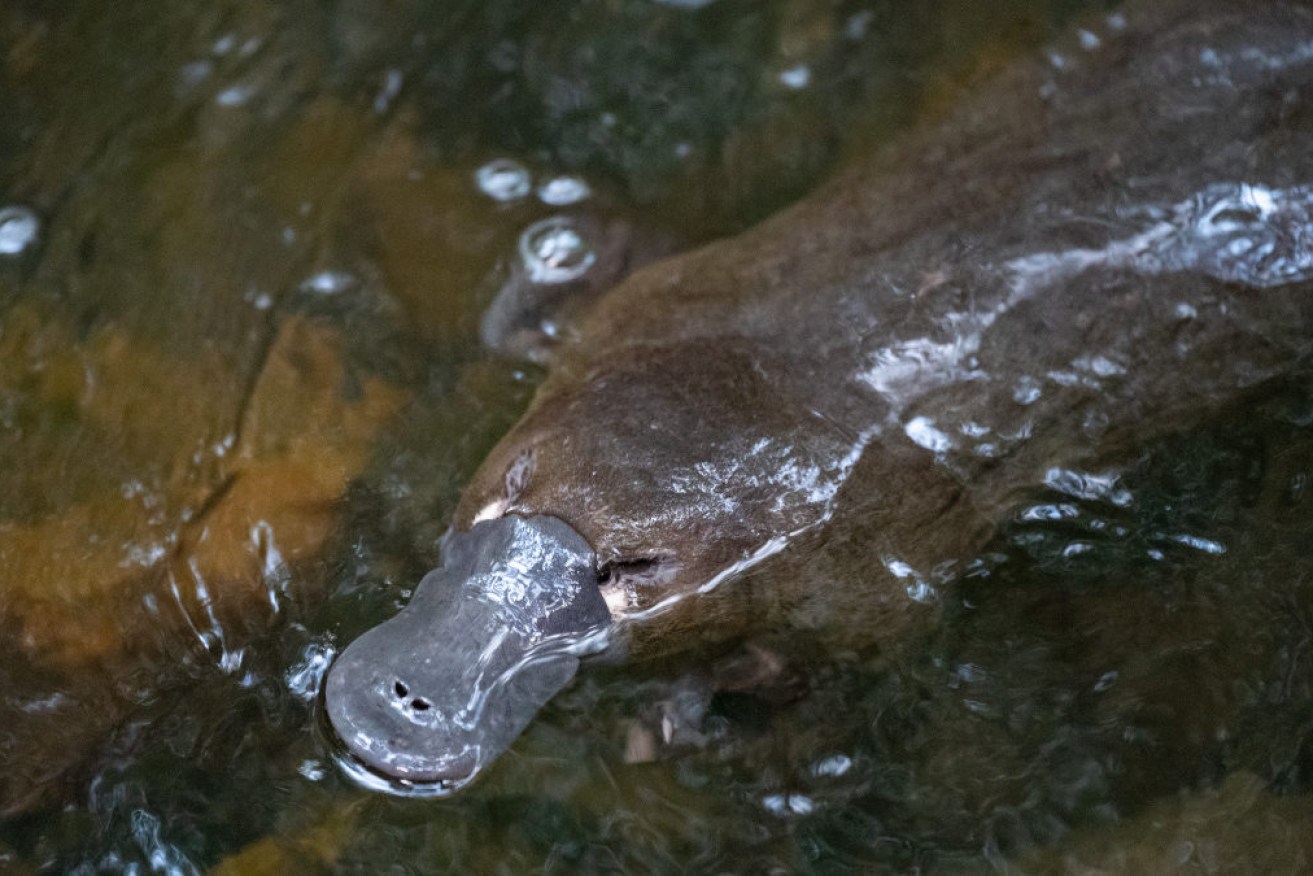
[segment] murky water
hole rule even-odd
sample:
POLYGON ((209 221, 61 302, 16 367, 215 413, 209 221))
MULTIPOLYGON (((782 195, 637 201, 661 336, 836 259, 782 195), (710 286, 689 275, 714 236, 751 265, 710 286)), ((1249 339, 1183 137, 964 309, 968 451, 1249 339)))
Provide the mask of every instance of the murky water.
POLYGON ((584 870, 732 872, 1188 866, 1209 871, 1308 864, 1311 617, 1303 552, 1313 520, 1305 494, 1313 462, 1313 390, 1299 379, 1093 472, 1054 471, 953 586, 943 625, 892 652, 838 652, 799 630, 770 630, 653 665, 590 667, 477 783, 446 801, 403 801, 363 792, 334 766, 316 694, 324 668, 343 644, 396 610, 427 569, 464 480, 529 400, 539 367, 483 352, 481 338, 520 352, 517 314, 483 315, 520 275, 573 282, 741 229, 806 190, 830 169, 952 98, 954 84, 1046 37, 1083 4, 1035 0, 982 11, 970 3, 657 2, 393 4, 227 2, 10 4, 0 10, 0 732, 0 868, 62 872, 584 870), (777 665, 768 685, 741 682, 777 665))

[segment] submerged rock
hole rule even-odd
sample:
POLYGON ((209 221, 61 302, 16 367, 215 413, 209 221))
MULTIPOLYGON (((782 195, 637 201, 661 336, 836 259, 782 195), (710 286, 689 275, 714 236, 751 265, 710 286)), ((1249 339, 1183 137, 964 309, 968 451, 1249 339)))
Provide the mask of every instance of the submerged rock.
MULTIPOLYGON (((348 378, 338 331, 295 316, 283 320, 257 380, 225 442, 199 479, 181 454, 163 459, 183 469, 164 491, 128 490, 85 500, 30 524, 0 523, 0 560, 9 575, 0 608, 9 661, 30 668, 26 679, 11 678, 3 707, 6 730, 0 748, 15 765, 0 781, 0 813, 24 809, 52 790, 60 773, 78 763, 131 710, 143 676, 159 676, 161 654, 173 652, 214 661, 226 673, 240 669, 243 642, 293 602, 312 594, 288 589, 291 570, 317 557, 333 530, 347 486, 364 466, 375 437, 397 414, 408 395, 374 376, 361 379, 354 399, 343 395, 348 378)), ((122 339, 107 345, 144 377, 134 397, 123 386, 102 403, 98 393, 85 392, 80 416, 122 415, 103 404, 146 407, 157 414, 134 422, 137 430, 160 429, 162 439, 134 451, 164 451, 181 413, 172 393, 159 394, 158 382, 168 382, 183 398, 205 382, 185 369, 153 368, 154 362, 122 339)), ((89 366, 105 374, 117 360, 97 347, 85 352, 89 366)))

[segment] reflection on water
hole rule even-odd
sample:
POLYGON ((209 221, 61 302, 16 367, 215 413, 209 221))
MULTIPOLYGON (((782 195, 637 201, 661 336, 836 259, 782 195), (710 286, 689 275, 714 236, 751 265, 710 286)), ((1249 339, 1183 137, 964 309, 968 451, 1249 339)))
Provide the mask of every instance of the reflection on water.
MULTIPOLYGON (((806 188, 831 164, 940 99, 936 76, 1040 34, 1079 3, 1019 3, 984 14, 971 3, 652 2, 395 4, 385 17, 364 3, 224 3, 8 4, 0 15, 0 537, 0 869, 161 871, 409 867, 419 870, 754 870, 996 863, 1013 858, 1045 870, 1067 855, 1110 867, 1151 860, 1154 847, 1208 867, 1303 841, 1282 828, 1307 818, 1310 617, 1303 571, 1313 403, 1299 384, 1096 471, 1053 470, 956 582, 906 568, 910 591, 942 601, 949 622, 896 654, 829 651, 806 635, 782 631, 641 668, 595 667, 564 693, 473 789, 427 805, 362 795, 331 764, 315 692, 335 652, 409 598, 468 474, 524 406, 540 372, 478 351, 480 315, 513 269, 550 283, 609 267, 609 253, 695 244, 753 221, 806 188)), ((1229 186, 1142 217, 1144 233, 1101 252, 1076 247, 1010 266, 1016 276, 1053 283, 1097 259, 1201 263, 1213 275, 1257 283, 1307 273, 1307 191, 1229 186)), ((967 438, 1000 454, 1015 437, 912 418, 909 432, 931 449, 967 438)), ((872 364, 873 386, 921 378, 942 350, 897 349, 872 364)), ((1017 382, 1019 404, 1052 390, 1048 375, 1017 382)))

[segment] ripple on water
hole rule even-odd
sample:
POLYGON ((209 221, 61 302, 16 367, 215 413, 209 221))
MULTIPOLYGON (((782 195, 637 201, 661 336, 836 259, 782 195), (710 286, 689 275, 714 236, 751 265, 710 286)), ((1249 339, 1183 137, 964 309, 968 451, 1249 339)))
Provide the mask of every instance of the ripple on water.
POLYGON ((1241 183, 1210 185, 1192 201, 1178 209, 1191 234, 1180 242, 1178 259, 1222 280, 1266 287, 1307 280, 1313 273, 1313 186, 1298 186, 1284 189, 1241 183))
POLYGON ((323 677, 337 652, 334 646, 327 641, 314 641, 308 644, 300 661, 288 669, 285 680, 288 690, 298 698, 308 702, 317 696, 323 677))
POLYGON ((1103 500, 1119 507, 1127 507, 1132 499, 1131 493, 1118 484, 1119 474, 1111 472, 1107 473, 1092 473, 1055 467, 1048 470, 1043 481, 1047 487, 1074 498, 1092 500, 1103 500))

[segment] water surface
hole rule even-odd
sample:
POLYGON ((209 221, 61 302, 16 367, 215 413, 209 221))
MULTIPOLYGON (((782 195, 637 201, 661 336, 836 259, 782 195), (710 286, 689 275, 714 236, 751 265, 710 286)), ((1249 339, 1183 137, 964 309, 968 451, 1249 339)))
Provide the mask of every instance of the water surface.
POLYGON ((396 4, 382 17, 370 2, 9 4, 0 15, 0 544, 0 864, 22 871, 474 870, 772 871, 1088 865, 1287 863, 1310 850, 1295 826, 1307 822, 1310 616, 1305 572, 1313 395, 1300 378, 1094 472, 1055 472, 953 587, 942 627, 892 653, 836 652, 796 630, 769 630, 661 663, 586 671, 475 786, 446 801, 400 801, 361 791, 333 766, 316 697, 320 674, 342 644, 395 611, 436 558, 436 545, 465 478, 526 404, 541 371, 480 350, 478 320, 519 258, 538 270, 589 270, 604 241, 562 235, 559 216, 602 217, 672 250, 744 228, 945 101, 977 71, 1023 51, 1093 4, 1016 2, 982 12, 969 3, 625 2, 396 4), (754 658, 786 664, 787 684, 736 690, 724 680, 754 658))

